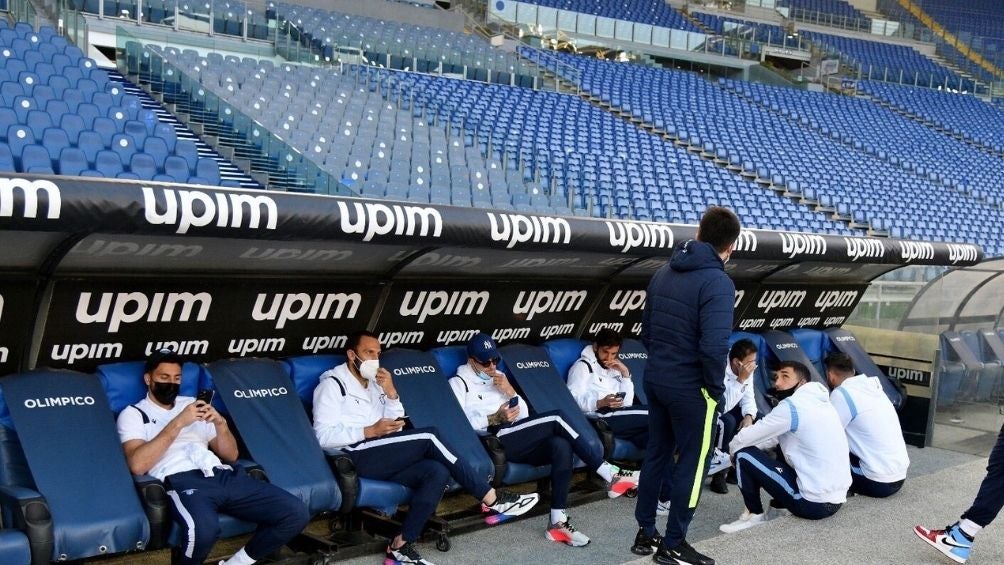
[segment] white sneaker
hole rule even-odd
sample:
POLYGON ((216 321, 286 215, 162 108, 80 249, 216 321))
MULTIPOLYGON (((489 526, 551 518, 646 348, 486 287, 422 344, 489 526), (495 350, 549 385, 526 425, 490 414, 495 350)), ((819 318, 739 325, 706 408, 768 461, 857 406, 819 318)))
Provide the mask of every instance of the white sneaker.
POLYGON ((656 514, 658 516, 667 516, 669 513, 671 501, 659 501, 657 505, 656 514))
POLYGON ((591 541, 586 535, 579 531, 567 520, 561 523, 551 524, 545 533, 546 539, 575 547, 580 547, 586 545, 591 541))
POLYGON ((732 466, 730 456, 726 453, 715 447, 715 450, 708 468, 707 475, 710 476, 727 469, 732 466))
POLYGON ((762 514, 751 514, 748 510, 744 510, 738 520, 727 524, 722 524, 719 529, 724 533, 733 533, 763 524, 770 520, 770 516, 766 511, 762 514))
POLYGON ((640 475, 640 471, 631 471, 618 468, 613 477, 612 481, 607 484, 608 498, 616 498, 625 494, 629 491, 637 488, 640 475))

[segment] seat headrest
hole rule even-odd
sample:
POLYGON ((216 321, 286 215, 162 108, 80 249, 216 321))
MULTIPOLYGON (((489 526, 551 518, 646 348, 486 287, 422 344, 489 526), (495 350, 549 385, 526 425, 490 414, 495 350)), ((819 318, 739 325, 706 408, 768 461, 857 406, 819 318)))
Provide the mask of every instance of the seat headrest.
POLYGON ((298 395, 305 406, 312 406, 314 390, 318 384, 320 375, 326 371, 342 364, 346 359, 345 355, 337 354, 322 354, 318 355, 311 355, 291 357, 284 360, 290 376, 298 395))
MULTIPOLYGON (((128 406, 141 400, 146 394, 147 388, 143 378, 144 361, 132 361, 100 365, 96 368, 96 373, 106 394, 110 407, 116 415, 128 406)), ((194 363, 185 363, 182 368, 182 379, 180 395, 193 397, 197 395, 200 385, 202 368, 194 363)))

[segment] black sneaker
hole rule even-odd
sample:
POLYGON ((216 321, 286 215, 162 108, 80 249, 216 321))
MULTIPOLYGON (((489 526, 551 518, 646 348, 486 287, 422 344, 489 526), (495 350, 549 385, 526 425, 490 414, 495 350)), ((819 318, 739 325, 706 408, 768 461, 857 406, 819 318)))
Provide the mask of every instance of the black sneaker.
POLYGON ((738 485, 735 469, 735 467, 733 467, 728 470, 726 477, 726 482, 729 484, 738 485))
POLYGON ((728 494, 728 487, 726 479, 727 471, 721 471, 711 476, 710 487, 710 491, 720 494, 728 494))
POLYGON ((640 529, 636 535, 633 546, 631 548, 632 553, 639 555, 650 555, 661 545, 662 537, 656 529, 654 536, 646 536, 643 529, 640 529))
POLYGON ((653 562, 665 565, 715 565, 715 560, 698 552, 683 539, 674 549, 667 549, 664 544, 660 544, 659 548, 653 557, 653 562))
POLYGON ((385 555, 384 565, 433 565, 433 563, 422 558, 412 542, 406 542, 401 547, 394 549, 388 545, 385 555))

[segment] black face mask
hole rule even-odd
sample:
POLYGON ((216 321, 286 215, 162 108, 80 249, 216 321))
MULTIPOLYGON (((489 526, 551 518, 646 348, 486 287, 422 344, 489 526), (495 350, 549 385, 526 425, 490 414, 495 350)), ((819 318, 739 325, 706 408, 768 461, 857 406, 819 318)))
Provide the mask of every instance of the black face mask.
POLYGON ((783 400, 792 396, 798 387, 795 386, 785 390, 781 390, 774 388, 770 389, 770 394, 779 402, 783 400))
POLYGON ((180 383, 162 382, 153 382, 150 389, 153 396, 159 403, 169 406, 173 406, 180 391, 180 383))

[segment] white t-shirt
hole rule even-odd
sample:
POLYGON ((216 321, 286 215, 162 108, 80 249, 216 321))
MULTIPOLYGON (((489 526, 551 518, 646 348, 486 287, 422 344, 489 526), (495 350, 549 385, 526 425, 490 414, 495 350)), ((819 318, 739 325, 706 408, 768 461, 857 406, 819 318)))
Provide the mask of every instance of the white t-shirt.
POLYGON ((322 374, 313 396, 313 429, 322 449, 335 449, 365 440, 364 428, 373 424, 382 418, 395 419, 406 414, 400 399, 390 399, 376 382, 369 382, 365 388, 348 369, 347 364, 342 364, 322 374))
MULTIPOLYGON (((183 429, 161 457, 148 473, 161 481, 173 474, 198 469, 211 474, 214 467, 227 467, 207 446, 216 436, 215 426, 209 422, 195 421, 183 429)), ((125 408, 119 415, 117 421, 118 434, 122 443, 137 439, 147 442, 154 438, 188 405, 195 402, 195 398, 178 396, 172 409, 165 409, 159 406, 146 397, 135 405, 125 408), (137 407, 150 419, 145 424, 144 419, 137 407)))
POLYGON ((830 393, 830 400, 840 418, 847 436, 850 452, 859 457, 861 472, 867 478, 877 482, 890 483, 905 479, 909 465, 909 459, 897 414, 877 378, 860 375, 845 379, 842 384, 830 393))
POLYGON ((595 413, 598 399, 624 391, 623 407, 629 407, 633 404, 634 396, 634 386, 630 376, 625 377, 616 369, 600 367, 591 343, 583 349, 580 357, 569 369, 567 385, 580 409, 585 413, 595 413))

